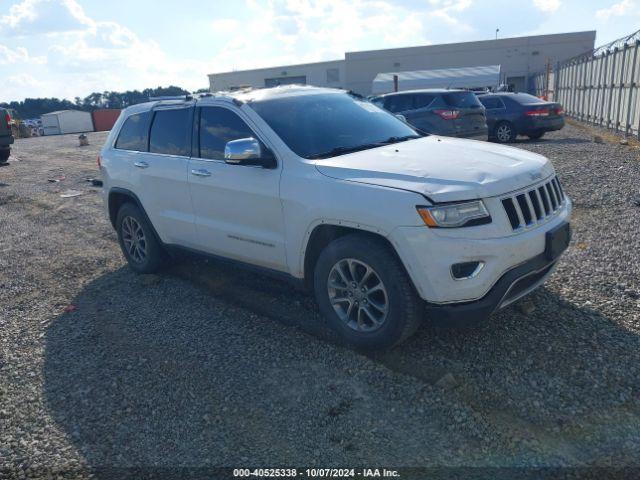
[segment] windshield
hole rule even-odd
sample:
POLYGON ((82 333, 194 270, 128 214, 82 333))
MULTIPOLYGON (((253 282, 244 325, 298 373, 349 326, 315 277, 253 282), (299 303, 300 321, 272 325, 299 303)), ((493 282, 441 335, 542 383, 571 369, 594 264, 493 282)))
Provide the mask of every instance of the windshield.
POLYGON ((369 102, 344 93, 321 93, 271 98, 251 102, 251 106, 296 154, 305 158, 325 158, 383 145, 420 137, 416 131, 393 115, 369 102))

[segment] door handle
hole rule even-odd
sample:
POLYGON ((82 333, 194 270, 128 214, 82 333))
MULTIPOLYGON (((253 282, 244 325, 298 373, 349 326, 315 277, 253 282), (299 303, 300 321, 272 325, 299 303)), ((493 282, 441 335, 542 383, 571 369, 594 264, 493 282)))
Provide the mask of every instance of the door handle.
POLYGON ((204 177, 208 177, 212 175, 211 172, 205 169, 193 169, 192 171, 191 169, 191 174, 198 176, 204 177))
POLYGON ((150 165, 146 162, 144 161, 136 161, 135 163, 134 161, 134 166, 138 167, 139 168, 148 168, 149 166, 150 165))

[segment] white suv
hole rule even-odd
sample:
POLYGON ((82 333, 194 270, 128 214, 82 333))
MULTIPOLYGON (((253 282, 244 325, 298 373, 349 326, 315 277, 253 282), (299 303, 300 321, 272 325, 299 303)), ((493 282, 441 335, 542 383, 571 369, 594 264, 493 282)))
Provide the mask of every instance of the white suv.
POLYGON ((314 292, 320 309, 333 328, 350 343, 360 348, 389 348, 411 335, 425 316, 440 324, 453 325, 481 320, 536 288, 546 279, 570 241, 570 204, 548 159, 536 154, 490 143, 419 134, 403 121, 357 96, 338 90, 293 86, 152 102, 130 107, 122 113, 100 154, 105 206, 129 265, 138 273, 156 272, 174 249, 181 248, 251 264, 301 282, 314 292))

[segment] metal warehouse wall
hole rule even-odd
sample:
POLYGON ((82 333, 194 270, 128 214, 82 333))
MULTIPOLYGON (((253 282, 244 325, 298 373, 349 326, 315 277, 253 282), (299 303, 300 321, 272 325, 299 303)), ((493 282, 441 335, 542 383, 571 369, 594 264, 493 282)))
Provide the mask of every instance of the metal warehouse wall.
POLYGON ((449 44, 383 50, 346 53, 346 84, 348 88, 365 95, 371 93, 372 82, 377 73, 488 65, 501 65, 503 75, 507 78, 519 77, 522 82, 521 89, 527 90, 526 79, 533 73, 542 70, 549 59, 554 62, 570 58, 585 51, 593 49, 596 31, 582 32, 557 34, 449 44))
POLYGON ((347 52, 343 60, 210 74, 209 78, 211 91, 218 91, 246 85, 258 88, 266 87, 266 79, 299 77, 304 76, 307 84, 350 89, 364 95, 371 94, 373 80, 378 73, 501 64, 504 77, 516 79, 518 89, 528 90, 527 80, 532 74, 541 70, 549 59, 554 62, 569 58, 594 48, 596 31, 588 31, 481 41, 358 52, 347 52), (339 82, 328 82, 328 69, 339 69, 339 82))
POLYGON ((91 113, 95 132, 96 131, 110 131, 117 120, 121 112, 121 109, 99 109, 101 110, 96 110, 91 113))
POLYGON ((345 63, 344 60, 321 62, 306 64, 273 67, 260 69, 209 74, 210 91, 222 91, 244 86, 250 86, 256 88, 264 88, 266 79, 282 79, 305 76, 307 84, 327 87, 344 88, 345 70, 345 63), (334 79, 329 77, 329 70, 338 70, 338 81, 329 81, 334 79))
POLYGON ((640 30, 599 48, 556 65, 547 86, 545 71, 533 77, 534 92, 542 97, 545 91, 550 91, 552 98, 562 104, 567 114, 579 120, 588 122, 628 134, 640 135, 640 96, 637 91, 640 80, 640 56, 638 52, 640 45, 640 30))

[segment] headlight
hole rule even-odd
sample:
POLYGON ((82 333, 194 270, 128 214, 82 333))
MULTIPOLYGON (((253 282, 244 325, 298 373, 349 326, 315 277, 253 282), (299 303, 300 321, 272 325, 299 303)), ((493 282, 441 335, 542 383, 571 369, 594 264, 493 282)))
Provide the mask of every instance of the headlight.
POLYGON ((452 228, 490 223, 491 218, 484 204, 481 200, 467 202, 432 206, 418 206, 417 210, 426 225, 430 227, 452 228))

